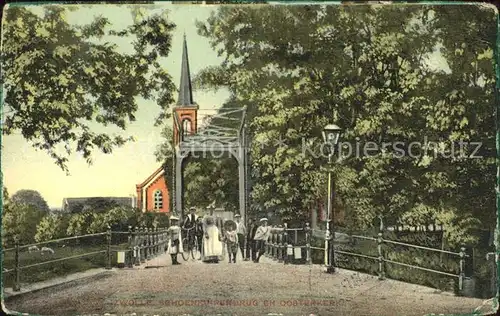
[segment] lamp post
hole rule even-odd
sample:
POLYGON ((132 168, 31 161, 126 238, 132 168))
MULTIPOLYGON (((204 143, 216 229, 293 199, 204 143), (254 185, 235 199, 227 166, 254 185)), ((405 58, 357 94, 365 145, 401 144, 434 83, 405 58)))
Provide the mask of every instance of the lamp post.
POLYGON ((325 257, 326 273, 335 273, 334 254, 334 241, 335 237, 333 217, 334 218, 333 208, 334 196, 334 182, 331 168, 334 149, 338 142, 342 129, 333 123, 328 125, 323 128, 323 136, 324 142, 330 146, 330 149, 328 153, 328 197, 327 216, 326 227, 325 250, 325 257))

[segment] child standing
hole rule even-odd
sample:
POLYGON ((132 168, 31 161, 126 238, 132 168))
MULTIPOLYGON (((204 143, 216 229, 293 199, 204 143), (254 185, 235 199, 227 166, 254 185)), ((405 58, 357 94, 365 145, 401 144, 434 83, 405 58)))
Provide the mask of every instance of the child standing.
POLYGON ((181 238, 181 229, 179 225, 178 226, 179 221, 178 217, 173 216, 170 218, 171 224, 167 231, 169 236, 168 251, 167 251, 171 256, 173 266, 174 265, 180 265, 177 259, 178 253, 183 251, 182 247, 181 238))
POLYGON ((229 259, 229 263, 236 263, 236 258, 238 247, 238 235, 234 226, 232 225, 231 225, 226 232, 226 240, 228 252, 229 259))

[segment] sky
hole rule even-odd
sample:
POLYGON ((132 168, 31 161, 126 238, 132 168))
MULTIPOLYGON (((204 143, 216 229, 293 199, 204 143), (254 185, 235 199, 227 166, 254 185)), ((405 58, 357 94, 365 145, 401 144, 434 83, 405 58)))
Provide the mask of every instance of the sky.
MULTIPOLYGON (((38 191, 46 200, 50 207, 61 208, 63 198, 72 197, 115 196, 135 196, 135 185, 141 183, 160 166, 154 154, 156 147, 163 141, 160 134, 161 127, 153 127, 154 121, 159 113, 159 107, 152 101, 138 99, 139 108, 136 114, 137 120, 128 126, 125 136, 134 136, 136 141, 115 149, 112 154, 107 155, 96 151, 93 155, 93 164, 89 166, 80 154, 72 154, 68 164, 70 175, 61 170, 45 152, 36 150, 20 135, 3 136, 2 165, 4 185, 11 195, 20 189, 30 189, 38 191)), ((198 35, 195 26, 196 20, 206 20, 218 6, 190 5, 171 5, 166 2, 161 2, 151 7, 150 13, 158 13, 167 8, 170 12, 169 19, 177 25, 173 35, 172 52, 161 64, 171 75, 177 88, 180 80, 183 33, 187 36, 190 67, 192 77, 203 68, 220 64, 222 60, 210 46, 207 39, 198 35)), ((107 17, 115 28, 123 28, 132 23, 132 16, 129 8, 124 5, 81 6, 79 10, 69 13, 68 22, 76 24, 89 23, 97 14, 107 17)), ((227 91, 222 90, 216 93, 200 91, 193 92, 195 102, 199 104, 201 110, 211 109, 213 111, 220 106, 229 95, 227 91)), ((437 52, 428 62, 433 69, 443 67, 444 60, 437 52)), ((130 42, 123 38, 117 43, 124 52, 130 49, 130 42)), ((31 6, 33 12, 42 12, 39 6, 31 6)))
MULTIPOLYGON (((138 98, 139 109, 136 115, 137 120, 129 125, 124 135, 136 137, 136 141, 115 149, 113 153, 108 155, 97 152, 93 154, 93 165, 88 165, 81 155, 73 154, 68 165, 70 172, 68 177, 45 152, 36 150, 20 135, 3 136, 2 165, 4 185, 11 195, 21 189, 30 189, 39 191, 50 207, 61 208, 63 198, 70 197, 115 196, 136 196, 135 185, 141 183, 160 166, 154 154, 157 145, 163 141, 160 134, 162 127, 153 127, 154 121, 160 112, 157 103, 138 98)), ((215 7, 197 5, 170 5, 163 2, 157 9, 149 11, 156 14, 167 7, 171 12, 169 19, 177 25, 173 35, 172 51, 162 65, 169 71, 177 88, 179 84, 181 64, 183 33, 187 37, 190 68, 192 77, 206 66, 219 65, 222 61, 211 48, 207 39, 197 35, 195 20, 206 20, 215 7)), ((98 14, 106 16, 115 27, 123 28, 132 22, 132 16, 129 9, 124 6, 108 5, 86 6, 68 15, 68 21, 75 24, 88 23, 98 14)), ((202 109, 215 109, 221 105, 228 96, 228 92, 223 90, 216 93, 199 91, 193 91, 194 100, 202 109)), ((125 51, 130 44, 126 39, 119 43, 125 51)), ((38 5, 33 11, 40 10, 38 5)))

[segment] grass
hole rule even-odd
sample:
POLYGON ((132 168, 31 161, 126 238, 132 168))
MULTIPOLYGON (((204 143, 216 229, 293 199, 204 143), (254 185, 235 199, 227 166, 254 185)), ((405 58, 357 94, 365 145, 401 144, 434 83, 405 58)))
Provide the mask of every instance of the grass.
MULTIPOLYGON (((83 257, 69 259, 27 268, 20 270, 20 284, 26 284, 44 281, 58 277, 65 276, 73 273, 80 272, 95 268, 102 268, 106 266, 108 253, 104 252, 83 257)), ((51 247, 56 252, 53 254, 47 254, 43 255, 39 252, 34 252, 30 253, 24 248, 20 253, 20 267, 50 261, 88 253, 107 250, 106 242, 98 244, 68 245, 64 247, 51 247)), ((3 269, 11 269, 15 268, 15 251, 6 251, 3 257, 3 269)), ((15 273, 13 271, 9 273, 3 273, 3 287, 12 287, 14 283, 15 273)), ((127 249, 127 244, 112 245, 111 258, 112 266, 116 265, 117 259, 117 255, 116 250, 127 249)))

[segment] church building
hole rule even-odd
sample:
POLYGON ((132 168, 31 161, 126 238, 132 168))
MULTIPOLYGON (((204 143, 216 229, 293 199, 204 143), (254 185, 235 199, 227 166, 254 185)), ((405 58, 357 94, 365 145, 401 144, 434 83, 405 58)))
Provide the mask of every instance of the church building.
MULTIPOLYGON (((181 67, 181 75, 178 100, 173 109, 174 114, 173 117, 174 120, 179 119, 180 123, 180 131, 178 125, 173 122, 174 143, 175 147, 185 134, 192 134, 196 133, 197 127, 197 118, 198 106, 193 99, 186 37, 184 34, 183 49, 181 67)), ((171 212, 169 200, 171 196, 164 174, 164 169, 162 165, 156 170, 142 183, 136 185, 137 199, 137 207, 144 212, 160 212, 167 213, 171 212)))

